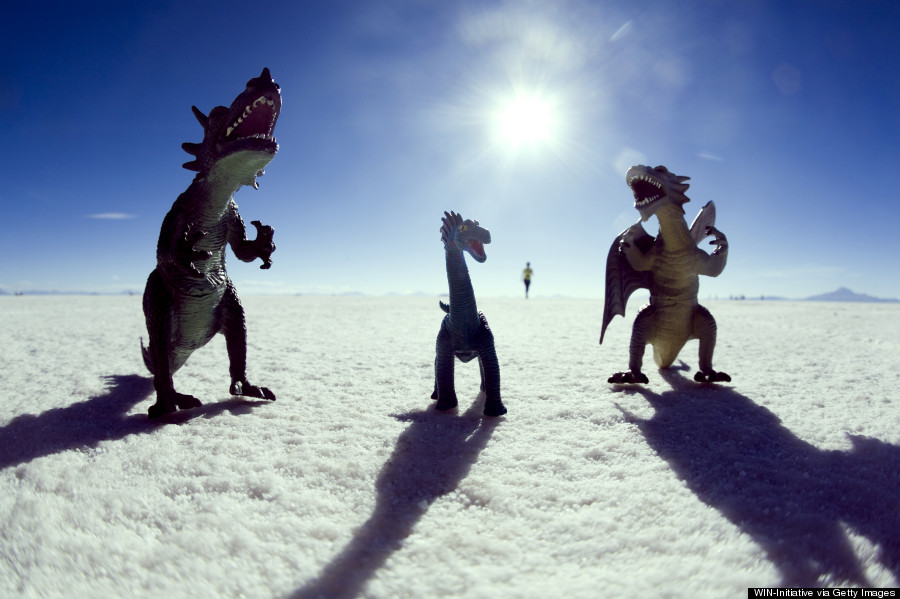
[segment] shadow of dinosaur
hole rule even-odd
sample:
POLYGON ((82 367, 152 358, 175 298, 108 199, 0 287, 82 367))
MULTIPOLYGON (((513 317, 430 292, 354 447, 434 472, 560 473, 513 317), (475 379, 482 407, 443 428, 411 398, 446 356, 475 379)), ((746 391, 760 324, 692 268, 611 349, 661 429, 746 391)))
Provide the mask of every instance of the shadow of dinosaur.
POLYGON ((127 414, 133 407, 148 398, 154 390, 152 379, 135 374, 105 376, 109 386, 105 393, 65 407, 51 409, 37 415, 27 414, 18 416, 0 428, 0 470, 28 462, 35 459, 69 450, 93 447, 103 441, 122 439, 130 435, 148 433, 165 424, 182 423, 201 416, 210 417, 225 411, 237 412, 248 411, 254 406, 266 402, 235 399, 209 404, 188 412, 179 412, 157 421, 149 421, 144 414, 127 414))
POLYGON ((488 442, 498 421, 481 417, 479 400, 465 414, 455 417, 434 410, 416 411, 394 416, 398 420, 411 423, 398 439, 394 451, 381 470, 376 482, 377 498, 373 513, 356 531, 349 545, 327 565, 318 577, 293 594, 291 599, 314 599, 325 596, 331 599, 357 597, 374 574, 402 544, 432 502, 456 489, 488 442))
POLYGON ((848 538, 846 528, 867 538, 877 547, 877 559, 900 581, 900 460, 900 447, 874 439, 851 435, 852 448, 848 451, 823 451, 793 435, 773 413, 728 387, 701 388, 671 369, 660 372, 674 389, 658 394, 642 387, 632 390, 644 396, 656 411, 651 419, 639 419, 620 407, 628 420, 638 426, 650 445, 701 500, 717 510, 761 546, 781 574, 783 585, 808 587, 844 583, 870 586, 861 563, 848 538))

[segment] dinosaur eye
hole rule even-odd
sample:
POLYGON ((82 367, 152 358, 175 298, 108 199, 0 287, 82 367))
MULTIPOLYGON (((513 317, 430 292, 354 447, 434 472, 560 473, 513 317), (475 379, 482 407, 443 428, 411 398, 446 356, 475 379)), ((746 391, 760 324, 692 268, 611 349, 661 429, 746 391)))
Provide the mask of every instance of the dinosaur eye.
POLYGON ((466 231, 468 227, 464 224, 460 224, 462 225, 459 225, 458 230, 460 232, 464 232, 466 231))

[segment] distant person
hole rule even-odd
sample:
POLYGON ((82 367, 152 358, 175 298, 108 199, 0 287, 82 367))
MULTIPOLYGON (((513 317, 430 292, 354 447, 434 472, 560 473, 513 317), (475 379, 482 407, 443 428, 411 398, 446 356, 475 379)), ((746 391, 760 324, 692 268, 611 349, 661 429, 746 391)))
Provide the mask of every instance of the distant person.
POLYGON ((532 272, 533 272, 530 266, 530 262, 526 262, 526 267, 523 271, 523 280, 525 287, 525 296, 528 300, 528 294, 531 280, 532 272))

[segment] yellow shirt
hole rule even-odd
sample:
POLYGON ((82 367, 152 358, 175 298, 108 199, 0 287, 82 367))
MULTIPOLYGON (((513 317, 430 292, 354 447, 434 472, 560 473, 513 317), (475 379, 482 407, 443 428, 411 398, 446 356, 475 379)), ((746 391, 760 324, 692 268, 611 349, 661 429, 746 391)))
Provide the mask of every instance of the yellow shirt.
POLYGON ((531 268, 527 268, 523 270, 523 279, 529 282, 532 274, 532 270, 531 268))

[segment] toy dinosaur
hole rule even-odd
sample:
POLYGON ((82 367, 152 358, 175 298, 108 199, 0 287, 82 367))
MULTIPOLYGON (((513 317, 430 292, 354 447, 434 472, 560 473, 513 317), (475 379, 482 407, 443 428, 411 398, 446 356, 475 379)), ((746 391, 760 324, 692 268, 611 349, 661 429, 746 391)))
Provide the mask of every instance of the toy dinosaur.
POLYGON ((263 270, 271 266, 273 228, 252 220, 257 230, 256 240, 247 240, 244 224, 233 197, 241 186, 248 185, 258 190, 257 177, 264 174, 263 168, 272 160, 279 147, 272 133, 281 108, 280 89, 267 68, 258 77, 251 79, 229 107, 217 106, 207 116, 194 106, 193 113, 205 130, 202 143, 183 143, 183 149, 197 158, 182 166, 198 173, 187 190, 178 197, 163 221, 157 247, 157 268, 149 275, 143 298, 143 305, 149 337, 148 347, 142 347, 144 362, 154 377, 157 401, 148 411, 150 418, 202 405, 194 396, 175 392, 172 376, 194 351, 205 345, 217 332, 225 335, 230 368, 232 394, 275 400, 272 390, 250 384, 246 377, 246 328, 243 308, 225 269, 225 246, 229 243, 237 258, 248 263, 261 257, 263 270))
POLYGON ((463 252, 468 252, 477 262, 482 263, 486 260, 484 245, 491 242, 490 232, 482 227, 474 220, 465 220, 458 214, 451 211, 442 218, 441 236, 445 248, 446 268, 449 286, 449 305, 439 301, 440 306, 447 314, 444 318, 436 341, 435 384, 432 399, 437 399, 436 410, 448 410, 458 406, 454 378, 454 357, 465 363, 478 357, 481 377, 481 390, 485 393, 484 416, 500 416, 508 412, 501 399, 499 363, 494 345, 494 338, 483 313, 477 310, 474 293, 463 252))
POLYGON ((641 369, 646 343, 653 345, 654 361, 660 369, 670 367, 688 339, 699 339, 699 369, 694 378, 698 382, 731 381, 730 375, 713 370, 712 362, 717 330, 716 322, 708 310, 698 303, 699 275, 718 276, 726 265, 728 246, 726 237, 715 228, 715 207, 712 201, 703 207, 689 229, 683 217, 689 178, 670 173, 665 166, 650 167, 638 164, 626 172, 626 182, 632 191, 641 219, 616 237, 608 253, 606 276, 606 295, 600 343, 602 343, 606 328, 615 315, 625 315, 626 300, 638 288, 650 289, 650 303, 641 309, 634 322, 630 344, 629 371, 612 374, 608 383, 647 383, 648 379, 641 369), (654 239, 640 225, 655 214, 659 222, 659 233, 654 239), (710 254, 697 247, 698 242, 711 235, 716 249, 710 254))

